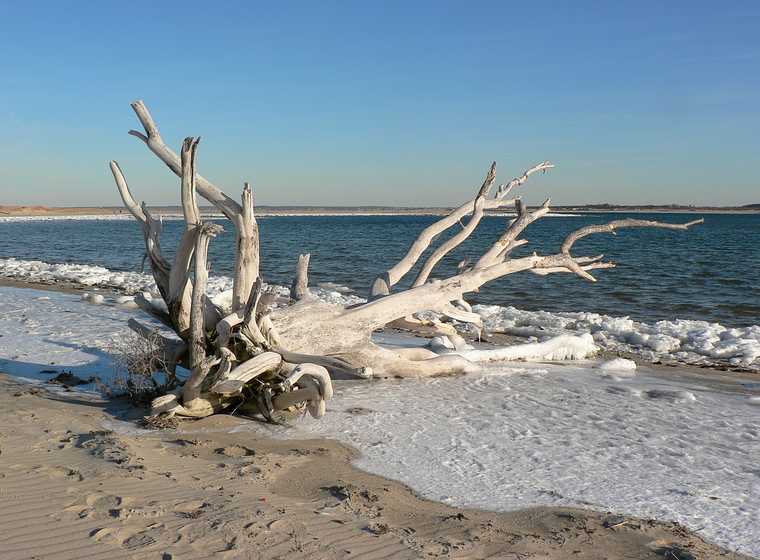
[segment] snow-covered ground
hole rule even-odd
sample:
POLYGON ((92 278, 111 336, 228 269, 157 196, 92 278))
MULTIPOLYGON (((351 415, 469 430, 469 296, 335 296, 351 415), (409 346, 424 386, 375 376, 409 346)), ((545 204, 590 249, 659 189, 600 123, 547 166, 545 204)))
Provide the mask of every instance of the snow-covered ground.
MULTIPOLYGON (((427 380, 340 382, 323 420, 301 419, 292 429, 274 428, 270 431, 281 437, 331 436, 357 447, 362 452, 359 467, 403 481, 428 497, 460 505, 506 510, 536 505, 576 505, 648 517, 677 520, 711 540, 747 554, 760 554, 760 383, 749 383, 739 392, 725 392, 708 383, 694 383, 672 368, 667 377, 619 360, 601 366, 597 363, 545 364, 490 363, 480 374, 427 380)), ((106 382, 116 371, 108 348, 128 331, 124 322, 136 312, 109 296, 97 306, 74 294, 0 287, 0 371, 40 381, 52 377, 42 370, 70 371, 83 378, 97 375, 106 382)), ((420 341, 385 337, 385 343, 410 345, 420 341)), ((241 429, 262 429, 248 424, 241 429)))
MULTIPOLYGON (((742 328, 729 328, 717 323, 688 320, 672 320, 649 323, 635 321, 627 317, 617 317, 585 312, 568 313, 541 311, 528 311, 494 305, 476 305, 473 310, 482 315, 486 330, 542 339, 563 334, 592 334, 597 345, 604 350, 630 352, 647 361, 675 361, 699 365, 724 365, 760 371, 760 324, 742 328)), ((112 271, 104 267, 76 264, 56 264, 10 258, 0 260, 0 276, 17 280, 45 283, 63 282, 76 285, 116 290, 132 295, 141 291, 156 293, 156 287, 150 275, 133 272, 112 271)), ((355 304, 364 300, 344 287, 326 284, 312 289, 315 295, 327 301, 343 304, 355 304)), ((222 276, 212 276, 209 280, 209 294, 221 303, 231 297, 232 279, 222 276)), ((283 294, 287 288, 279 287, 283 294)))
POLYGON ((660 519, 677 520, 711 541, 748 554, 760 556, 760 397, 725 393, 679 380, 676 372, 671 380, 645 374, 625 378, 585 365, 521 365, 491 364, 482 374, 414 381, 384 381, 379 384, 355 382, 340 385, 325 417, 319 421, 304 417, 293 430, 271 429, 273 433, 288 437, 332 436, 363 451, 357 465, 365 470, 405 482, 426 497, 456 505, 509 511, 532 505, 566 505, 660 519))

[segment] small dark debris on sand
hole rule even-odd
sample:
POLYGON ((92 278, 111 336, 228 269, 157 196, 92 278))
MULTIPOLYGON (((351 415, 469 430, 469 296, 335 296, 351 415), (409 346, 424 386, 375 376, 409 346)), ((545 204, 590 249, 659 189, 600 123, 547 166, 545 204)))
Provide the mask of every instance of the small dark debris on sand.
POLYGON ((94 376, 85 380, 70 372, 63 371, 46 382, 50 384, 56 384, 68 387, 91 383, 95 381, 94 376))
POLYGON ((362 407, 356 406, 358 407, 351 407, 346 409, 345 412, 352 415, 357 415, 357 416, 370 414, 374 412, 373 410, 362 407))
POLYGON ((233 446, 224 447, 215 449, 215 453, 228 457, 233 458, 237 458, 255 455, 255 450, 249 448, 241 445, 231 445, 233 446))

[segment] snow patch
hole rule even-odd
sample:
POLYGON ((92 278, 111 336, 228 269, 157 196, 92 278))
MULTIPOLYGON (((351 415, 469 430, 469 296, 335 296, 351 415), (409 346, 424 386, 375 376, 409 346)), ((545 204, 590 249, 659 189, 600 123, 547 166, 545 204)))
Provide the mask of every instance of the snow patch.
POLYGON ((608 372, 614 372, 618 374, 626 375, 630 376, 635 375, 635 371, 637 367, 636 363, 632 360, 621 358, 617 358, 608 360, 601 363, 596 366, 599 369, 608 372))
MULTIPOLYGON (((148 293, 155 297, 159 296, 158 288, 150 274, 126 271, 113 271, 100 266, 65 263, 50 263, 9 258, 0 260, 0 276, 17 280, 45 284, 54 284, 63 283, 94 288, 100 288, 118 291, 128 295, 134 295, 138 293, 148 293)), ((330 283, 325 287, 310 288, 313 295, 325 302, 342 305, 353 305, 367 301, 363 298, 359 297, 348 287, 330 283)), ((210 300, 224 310, 231 307, 233 280, 226 276, 209 276, 207 291, 210 300)), ((277 296, 284 298, 288 296, 290 290, 284 286, 264 286, 275 291, 277 296)), ((135 306, 134 301, 125 300, 117 303, 131 307, 135 306)))
POLYGON ((571 506, 679 522, 711 541, 755 557, 760 555, 760 500, 758 494, 760 443, 760 408, 748 400, 747 394, 734 394, 705 386, 696 387, 674 367, 665 378, 640 371, 638 377, 610 381, 593 368, 570 365, 490 363, 478 374, 421 380, 336 383, 336 394, 325 417, 318 421, 306 417, 289 428, 268 428, 275 436, 299 439, 319 436, 335 438, 360 448, 359 468, 405 482, 425 497, 459 506, 511 511, 531 506, 571 506), (370 409, 372 414, 354 415, 349 410, 359 407, 370 409))
POLYGON ((528 311, 494 305, 476 305, 472 309, 482 316, 486 330, 521 336, 534 336, 542 339, 563 334, 590 333, 599 347, 610 351, 635 353, 650 361, 675 360, 687 363, 711 365, 724 364, 760 370, 760 324, 742 328, 729 328, 717 323, 680 319, 650 323, 635 321, 627 317, 615 317, 586 312, 575 312, 555 313, 543 311, 528 311))
POLYGON ((458 351, 456 353, 474 362, 526 360, 577 360, 589 357, 598 351, 592 336, 588 333, 579 336, 571 335, 561 335, 542 342, 528 343, 490 349, 481 349, 458 351))

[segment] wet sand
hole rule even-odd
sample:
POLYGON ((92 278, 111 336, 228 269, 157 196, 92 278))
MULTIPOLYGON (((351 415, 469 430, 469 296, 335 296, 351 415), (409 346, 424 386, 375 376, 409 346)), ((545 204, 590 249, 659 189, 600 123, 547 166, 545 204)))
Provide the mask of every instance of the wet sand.
POLYGON ((34 558, 460 558, 558 559, 575 558, 700 558, 747 558, 706 543, 677 524, 569 508, 537 508, 503 514, 456 508, 424 500, 402 484, 359 471, 350 465, 355 451, 329 440, 275 440, 233 430, 248 420, 222 415, 182 423, 178 429, 137 430, 140 412, 124 402, 84 398, 29 385, 0 374, 0 549, 3 560, 34 558))

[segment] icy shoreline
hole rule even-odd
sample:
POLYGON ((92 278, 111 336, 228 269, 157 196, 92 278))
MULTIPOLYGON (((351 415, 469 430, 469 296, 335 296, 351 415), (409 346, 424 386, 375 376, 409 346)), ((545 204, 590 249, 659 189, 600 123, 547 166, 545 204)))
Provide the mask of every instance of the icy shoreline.
MULTIPOLYGON (((541 340, 564 334, 581 335, 589 332, 597 345, 605 351, 630 355, 647 362, 674 362, 711 367, 760 371, 760 325, 738 328, 729 328, 717 323, 679 319, 649 323, 636 321, 626 317, 616 317, 586 312, 567 313, 542 311, 529 311, 493 305, 475 305, 474 310, 480 314, 488 331, 541 340)), ((0 260, 0 277, 17 281, 47 284, 65 283, 86 288, 101 288, 121 292, 127 295, 120 303, 128 305, 132 295, 141 292, 157 293, 156 287, 150 275, 134 272, 113 271, 103 267, 78 264, 57 264, 9 258, 0 260)), ((313 291, 319 298, 332 303, 348 305, 365 301, 347 288, 328 284, 315 286, 313 291)), ((223 276, 212 276, 209 281, 209 295, 216 301, 222 304, 229 299, 233 280, 223 276)), ((285 296, 288 289, 279 285, 276 289, 285 296)))

